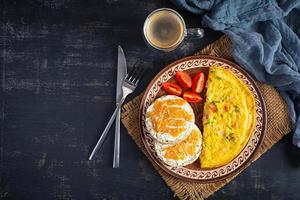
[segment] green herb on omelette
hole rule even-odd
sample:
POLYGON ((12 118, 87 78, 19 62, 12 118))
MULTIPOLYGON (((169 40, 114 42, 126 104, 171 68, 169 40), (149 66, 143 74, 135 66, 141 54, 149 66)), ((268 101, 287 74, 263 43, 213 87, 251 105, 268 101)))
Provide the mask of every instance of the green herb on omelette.
POLYGON ((232 133, 228 133, 230 134, 226 135, 226 139, 230 141, 232 141, 234 138, 234 133, 230 132, 232 133))

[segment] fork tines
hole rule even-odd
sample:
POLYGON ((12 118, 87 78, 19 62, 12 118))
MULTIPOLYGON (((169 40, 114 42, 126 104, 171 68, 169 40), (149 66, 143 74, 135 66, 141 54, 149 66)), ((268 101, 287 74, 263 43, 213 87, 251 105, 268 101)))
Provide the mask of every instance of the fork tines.
POLYGON ((142 76, 144 72, 145 71, 143 67, 135 65, 134 64, 134 68, 131 71, 131 72, 127 74, 126 79, 126 81, 134 85, 137 85, 142 76))

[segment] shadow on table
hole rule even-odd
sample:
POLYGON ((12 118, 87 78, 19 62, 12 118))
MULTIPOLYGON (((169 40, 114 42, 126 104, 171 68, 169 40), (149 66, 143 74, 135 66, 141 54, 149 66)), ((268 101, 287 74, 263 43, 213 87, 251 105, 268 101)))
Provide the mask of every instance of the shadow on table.
POLYGON ((292 140, 293 134, 289 133, 291 134, 289 134, 283 138, 283 141, 285 146, 285 150, 286 158, 290 165, 295 168, 299 168, 300 166, 300 148, 299 148, 292 144, 292 140))

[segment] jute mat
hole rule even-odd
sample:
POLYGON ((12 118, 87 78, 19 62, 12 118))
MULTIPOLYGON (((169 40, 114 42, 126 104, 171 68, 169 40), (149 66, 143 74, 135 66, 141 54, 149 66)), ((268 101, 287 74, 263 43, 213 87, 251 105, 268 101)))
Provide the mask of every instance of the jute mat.
MULTIPOLYGON (((170 175, 164 171, 153 161, 151 159, 141 141, 138 116, 139 114, 139 107, 142 95, 141 94, 123 106, 121 117, 122 122, 127 129, 129 134, 138 146, 152 163, 154 167, 174 193, 174 195, 182 199, 202 199, 208 197, 225 185, 235 178, 240 172, 229 178, 218 182, 203 184, 184 181, 170 175)), ((262 144, 258 150, 252 161, 253 162, 257 159, 277 142, 286 134, 288 134, 291 130, 291 124, 287 109, 287 105, 274 88, 268 85, 257 82, 265 101, 268 115, 267 122, 267 130, 262 144)), ((231 53, 231 42, 226 36, 222 36, 220 39, 209 45, 205 48, 199 51, 196 55, 202 54, 225 58, 225 59, 232 60, 231 53)), ((251 163, 250 163, 243 168, 247 168, 251 163)))

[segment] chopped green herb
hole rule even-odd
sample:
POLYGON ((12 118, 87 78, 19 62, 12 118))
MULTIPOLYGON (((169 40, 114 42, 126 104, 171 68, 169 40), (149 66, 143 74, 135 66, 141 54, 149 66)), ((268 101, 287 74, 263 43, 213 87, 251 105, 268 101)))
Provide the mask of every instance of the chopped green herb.
POLYGON ((234 139, 234 135, 233 137, 234 133, 229 133, 226 137, 226 139, 230 141, 234 139))
POLYGON ((231 131, 232 129, 232 127, 228 125, 227 124, 227 129, 228 127, 231 131))
POLYGON ((221 101, 223 102, 228 98, 226 96, 222 96, 222 97, 221 101))
POLYGON ((214 115, 213 119, 210 120, 209 123, 211 125, 215 124, 216 120, 216 117, 214 115))
POLYGON ((240 110, 240 108, 238 106, 234 105, 234 112, 239 112, 240 110))
POLYGON ((222 80, 222 78, 218 76, 216 76, 217 81, 218 80, 222 80))
POLYGON ((213 125, 215 122, 216 121, 212 119, 208 121, 203 123, 205 125, 213 125))

